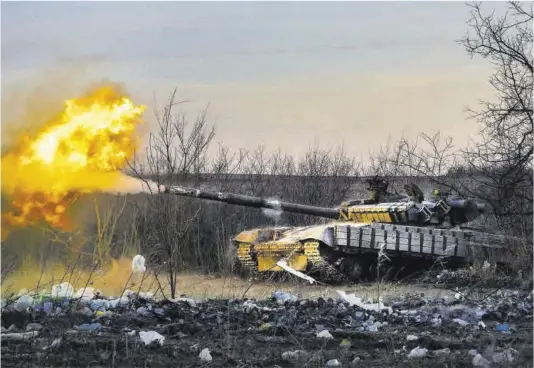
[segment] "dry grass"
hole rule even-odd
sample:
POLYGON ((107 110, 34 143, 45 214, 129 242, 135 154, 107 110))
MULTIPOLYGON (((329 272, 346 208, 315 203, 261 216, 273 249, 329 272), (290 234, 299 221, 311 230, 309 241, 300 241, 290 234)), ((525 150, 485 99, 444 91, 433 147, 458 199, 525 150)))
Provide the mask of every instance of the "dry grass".
MULTIPOLYGON (((131 259, 123 258, 112 262, 108 269, 93 271, 76 269, 72 271, 61 265, 42 271, 36 265, 26 265, 10 275, 3 281, 2 296, 6 296, 12 293, 18 293, 21 289, 36 290, 51 289, 52 285, 68 281, 76 290, 87 285, 100 290, 105 295, 119 295, 126 289, 137 291, 151 292, 156 295, 160 295, 158 283, 153 275, 149 271, 144 275, 135 275, 131 278, 131 259)), ((337 298, 336 290, 343 290, 349 293, 354 293, 365 300, 376 300, 377 296, 376 284, 367 284, 332 286, 324 285, 312 285, 296 280, 281 282, 258 281, 254 282, 234 276, 208 276, 190 273, 183 273, 178 275, 178 292, 199 300, 226 298, 240 298, 244 297, 258 299, 270 298, 273 292, 280 290, 306 298, 328 297, 337 298)), ((452 292, 427 286, 402 285, 390 283, 383 283, 380 287, 380 296, 384 301, 408 293, 423 293, 430 296, 453 296, 452 292)), ((160 276, 159 280, 166 296, 170 296, 168 284, 164 276, 160 276)))

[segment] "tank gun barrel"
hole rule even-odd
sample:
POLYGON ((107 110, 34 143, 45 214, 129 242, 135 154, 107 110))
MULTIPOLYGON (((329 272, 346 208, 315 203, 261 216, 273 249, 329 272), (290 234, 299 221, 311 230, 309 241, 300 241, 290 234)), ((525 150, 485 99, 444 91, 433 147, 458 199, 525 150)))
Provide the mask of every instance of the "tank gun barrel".
POLYGON ((284 202, 258 197, 230 193, 206 191, 195 188, 191 188, 179 186, 165 186, 164 193, 209 200, 256 208, 277 210, 287 212, 303 214, 332 219, 340 219, 340 213, 338 209, 332 208, 306 205, 284 202))

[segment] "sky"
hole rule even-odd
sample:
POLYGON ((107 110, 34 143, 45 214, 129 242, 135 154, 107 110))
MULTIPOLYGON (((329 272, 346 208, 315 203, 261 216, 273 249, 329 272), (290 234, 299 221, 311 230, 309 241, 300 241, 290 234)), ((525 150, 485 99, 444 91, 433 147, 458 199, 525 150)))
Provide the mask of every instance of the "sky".
MULTIPOLYGON (((316 143, 326 148, 342 144, 350 155, 366 158, 369 153, 399 136, 414 137, 421 132, 432 134, 438 131, 454 137, 457 146, 462 146, 477 134, 478 124, 467 117, 466 106, 475 107, 480 99, 492 97, 492 91, 487 79, 492 69, 486 61, 470 58, 456 41, 467 33, 468 7, 462 2, 32 2, 2 2, 2 133, 21 126, 21 111, 41 109, 70 97, 89 84, 105 79, 123 83, 135 102, 148 105, 146 132, 155 130, 155 121, 151 112, 162 105, 174 88, 178 88, 179 99, 188 101, 180 106, 192 118, 209 103, 209 119, 216 127, 216 140, 233 149, 253 149, 262 144, 269 150, 280 150, 299 156, 316 143)), ((504 9, 504 3, 488 2, 487 8, 504 9)))

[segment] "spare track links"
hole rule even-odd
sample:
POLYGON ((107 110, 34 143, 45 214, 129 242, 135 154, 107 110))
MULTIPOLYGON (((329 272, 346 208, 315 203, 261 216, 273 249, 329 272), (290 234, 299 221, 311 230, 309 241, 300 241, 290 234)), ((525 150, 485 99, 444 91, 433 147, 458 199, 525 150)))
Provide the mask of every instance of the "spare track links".
MULTIPOLYGON (((321 274, 321 281, 330 281, 334 282, 346 280, 346 275, 337 270, 334 266, 328 263, 320 254, 319 247, 321 243, 314 241, 310 241, 302 243, 304 254, 312 265, 310 272, 317 272, 321 274)), ((261 278, 263 274, 259 272, 256 260, 252 257, 252 244, 246 244, 240 243, 237 252, 237 257, 242 266, 244 266, 252 278, 261 278)), ((288 256, 288 258, 300 248, 296 247, 294 251, 288 256)))

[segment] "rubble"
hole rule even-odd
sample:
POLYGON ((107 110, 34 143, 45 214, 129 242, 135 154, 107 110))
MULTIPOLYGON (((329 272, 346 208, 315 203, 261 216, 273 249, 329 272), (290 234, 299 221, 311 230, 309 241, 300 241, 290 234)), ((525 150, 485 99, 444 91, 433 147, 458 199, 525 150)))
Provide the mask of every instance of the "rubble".
MULTIPOLYGON (((51 294, 25 292, 7 301, 2 311, 2 363, 7 366, 21 364, 36 366, 109 366, 114 358, 116 366, 128 365, 128 359, 150 359, 153 366, 195 366, 202 363, 217 367, 238 366, 240 361, 249 366, 321 366, 364 366, 391 367, 392 353, 401 366, 420 364, 427 366, 442 366, 452 361, 454 366, 488 367, 492 365, 527 366, 532 362, 532 295, 523 292, 505 291, 490 295, 478 303, 471 303, 468 298, 440 298, 421 295, 407 295, 384 302, 368 301, 353 294, 339 293, 339 298, 300 299, 295 295, 280 290, 265 300, 245 299, 195 301, 187 297, 171 300, 158 300, 149 295, 127 291, 121 296, 107 298, 88 288, 82 292, 73 293, 73 298, 51 298, 51 294), (114 343, 117 347, 116 357, 112 357, 107 352, 114 343), (509 330, 499 331, 505 323, 509 330), (28 352, 21 359, 20 351, 28 352), (65 353, 74 349, 76 354, 65 353)), ((57 295, 70 295, 71 288, 64 284, 55 290, 57 295)))

